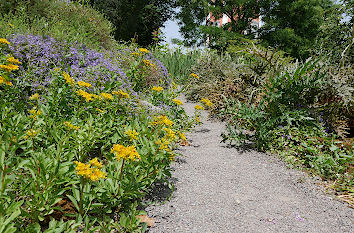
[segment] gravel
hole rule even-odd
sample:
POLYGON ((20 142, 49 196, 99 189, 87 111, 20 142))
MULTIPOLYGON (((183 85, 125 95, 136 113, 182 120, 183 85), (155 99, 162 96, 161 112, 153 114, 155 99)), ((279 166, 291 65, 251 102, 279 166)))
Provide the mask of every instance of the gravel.
MULTIPOLYGON (((200 233, 213 232, 263 232, 319 232, 323 233, 348 232, 353 232, 353 210, 346 204, 323 192, 323 188, 312 178, 300 171, 286 168, 286 165, 275 156, 253 151, 239 151, 234 148, 229 148, 224 144, 220 143, 221 139, 220 135, 226 127, 220 122, 209 120, 204 116, 203 124, 187 135, 191 145, 179 148, 182 154, 173 165, 172 175, 174 180, 175 189, 170 200, 153 205, 146 208, 147 215, 155 219, 155 226, 149 229, 149 232, 196 232, 200 233)), ((185 109, 190 115, 193 111, 194 103, 185 103, 185 109)))

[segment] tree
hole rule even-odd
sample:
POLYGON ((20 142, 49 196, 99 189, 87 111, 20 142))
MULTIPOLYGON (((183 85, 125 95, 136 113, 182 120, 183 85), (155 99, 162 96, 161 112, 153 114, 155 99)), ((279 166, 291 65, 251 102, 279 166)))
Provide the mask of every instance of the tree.
POLYGON ((324 21, 324 15, 325 11, 333 6, 332 1, 328 0, 275 0, 270 2, 264 6, 264 15, 262 18, 264 24, 261 30, 261 37, 265 45, 275 47, 283 50, 292 56, 297 58, 304 59, 310 56, 311 48, 315 42, 316 38, 320 31, 320 28, 324 21))
POLYGON ((185 39, 187 45, 197 44, 203 42, 202 37, 205 41, 206 34, 207 35, 213 39, 212 43, 216 42, 219 40, 224 41, 233 37, 242 35, 244 32, 248 32, 248 37, 253 37, 255 32, 251 30, 251 22, 261 14, 262 6, 270 0, 267 0, 203 0, 198 1, 192 0, 178 0, 177 4, 181 9, 176 18, 178 19, 181 27, 181 32, 185 39), (222 18, 225 14, 231 21, 225 24, 224 24, 221 30, 211 26, 206 21, 210 12, 215 19, 222 18))
POLYGON ((174 16, 175 0, 90 0, 90 4, 105 14, 115 27, 114 36, 116 40, 121 40, 128 41, 135 37, 137 43, 142 46, 146 46, 153 43, 153 33, 163 26, 164 23, 174 16))

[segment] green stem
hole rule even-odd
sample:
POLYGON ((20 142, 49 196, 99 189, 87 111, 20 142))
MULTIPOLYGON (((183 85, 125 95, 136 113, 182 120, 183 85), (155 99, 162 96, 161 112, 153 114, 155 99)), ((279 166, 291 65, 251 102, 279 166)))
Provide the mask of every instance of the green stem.
POLYGON ((85 183, 85 180, 86 182, 85 178, 81 178, 82 182, 81 181, 80 194, 80 198, 79 209, 79 213, 82 217, 83 211, 83 195, 85 183))
POLYGON ((120 172, 119 183, 118 190, 118 194, 119 196, 121 185, 122 178, 124 163, 125 165, 125 160, 124 158, 120 169, 120 172))

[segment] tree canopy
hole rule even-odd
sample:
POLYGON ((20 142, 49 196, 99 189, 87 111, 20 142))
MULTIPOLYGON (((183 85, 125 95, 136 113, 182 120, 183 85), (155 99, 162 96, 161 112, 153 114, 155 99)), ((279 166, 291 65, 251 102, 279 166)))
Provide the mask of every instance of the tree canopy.
POLYGON ((105 14, 115 27, 114 37, 118 40, 128 41, 135 37, 137 43, 142 46, 146 46, 153 43, 153 33, 163 26, 164 23, 174 15, 175 4, 175 0, 90 0, 90 4, 92 5, 105 14))

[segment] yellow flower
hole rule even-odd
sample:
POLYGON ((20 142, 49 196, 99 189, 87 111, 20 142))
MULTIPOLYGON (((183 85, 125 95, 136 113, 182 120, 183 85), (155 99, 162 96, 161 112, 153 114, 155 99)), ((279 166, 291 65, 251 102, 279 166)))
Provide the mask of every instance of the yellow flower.
POLYGON ((174 161, 175 159, 175 155, 173 154, 169 154, 168 159, 169 157, 169 161, 174 161))
POLYGON ((76 83, 80 86, 85 87, 90 87, 93 86, 89 83, 83 81, 79 81, 76 83))
POLYGON ((0 38, 0 44, 2 44, 2 43, 10 45, 10 43, 4 38, 0 38))
POLYGON ((78 126, 76 126, 72 124, 70 123, 72 122, 66 121, 65 120, 64 125, 70 129, 79 130, 80 127, 78 126))
POLYGON ((112 94, 116 95, 121 98, 128 98, 126 99, 130 98, 129 94, 120 89, 117 91, 112 91, 112 94))
POLYGON ((133 53, 130 54, 135 56, 139 56, 143 55, 137 52, 133 52, 133 53))
POLYGON ((37 117, 38 116, 42 114, 41 110, 37 110, 36 108, 33 108, 29 111, 30 115, 31 113, 30 118, 32 118, 36 119, 37 117))
POLYGON ((209 107, 212 106, 212 102, 208 99, 206 98, 202 98, 201 101, 203 103, 207 106, 209 107))
POLYGON ((163 128, 163 130, 167 133, 166 138, 171 140, 172 141, 176 140, 176 136, 174 131, 172 129, 168 128, 163 128))
POLYGON ((64 72, 63 71, 62 75, 67 83, 71 85, 74 85, 75 83, 75 82, 68 73, 64 72))
POLYGON ((181 100, 177 99, 173 99, 172 101, 176 103, 178 105, 183 105, 183 102, 181 100))
POLYGON ((11 64, 7 64, 9 65, 0 65, 0 69, 3 69, 7 71, 7 72, 11 72, 13 70, 18 70, 19 68, 19 66, 11 64))
POLYGON ((101 113, 104 113, 104 111, 98 108, 96 108, 97 111, 101 113))
POLYGON ((124 133, 128 136, 128 138, 129 136, 131 141, 136 140, 139 134, 140 133, 136 132, 136 130, 128 130, 124 133))
POLYGON ((102 166, 102 164, 96 159, 98 158, 94 158, 87 164, 81 163, 83 162, 74 161, 74 162, 76 165, 75 169, 77 173, 77 175, 82 176, 87 179, 89 179, 93 181, 97 181, 101 178, 105 179, 107 177, 106 173, 100 170, 100 169, 102 166))
POLYGON ((0 84, 4 83, 9 86, 13 86, 13 84, 9 81, 7 81, 4 77, 0 76, 0 84))
POLYGON ((95 158, 89 161, 89 163, 93 166, 95 166, 100 169, 102 167, 102 163, 97 160, 99 159, 95 158))
POLYGON ((179 138, 183 141, 187 141, 185 134, 181 132, 178 132, 179 138))
POLYGON ((163 87, 159 86, 153 86, 152 90, 155 91, 159 92, 163 91, 163 87))
POLYGON ((139 51, 143 53, 149 53, 149 50, 148 50, 144 48, 139 48, 139 51))
POLYGON ((204 110, 204 107, 199 105, 196 105, 195 108, 197 110, 204 110))
POLYGON ((156 71, 157 68, 155 64, 148 60, 144 59, 143 61, 146 66, 150 66, 153 67, 156 71))
POLYGON ((13 28, 15 26, 13 24, 9 23, 8 24, 9 26, 13 28))
POLYGON ((155 118, 153 123, 152 121, 152 125, 161 125, 172 126, 174 124, 173 121, 172 121, 167 117, 163 115, 156 117, 155 118))
POLYGON ((15 64, 22 64, 19 60, 14 58, 15 57, 10 57, 6 60, 9 62, 15 64))
POLYGON ((111 153, 113 153, 116 155, 116 159, 118 160, 122 159, 136 161, 134 160, 140 159, 140 156, 136 150, 135 145, 126 147, 122 145, 118 144, 114 144, 112 150, 111 148, 111 153))
POLYGON ((37 136, 40 132, 40 130, 37 130, 31 129, 27 131, 26 134, 25 139, 29 138, 27 137, 32 137, 33 138, 37 136))
POLYGON ((86 92, 80 89, 80 90, 77 91, 77 93, 78 95, 83 97, 88 102, 92 100, 93 96, 93 95, 86 92))
POLYGON ((190 76, 194 78, 199 79, 199 76, 197 74, 193 73, 191 73, 190 76))
POLYGON ((102 93, 100 94, 104 99, 108 100, 107 99, 109 100, 113 100, 113 96, 111 94, 107 93, 102 93))
POLYGON ((31 100, 38 100, 40 96, 38 95, 40 94, 36 93, 32 95, 28 98, 31 100))
POLYGON ((163 150, 168 151, 169 149, 169 147, 168 147, 170 143, 170 141, 164 138, 160 139, 159 138, 156 142, 157 145, 161 145, 159 146, 159 150, 163 150))
POLYGON ((196 117, 196 122, 199 123, 201 122, 199 117, 196 117))

